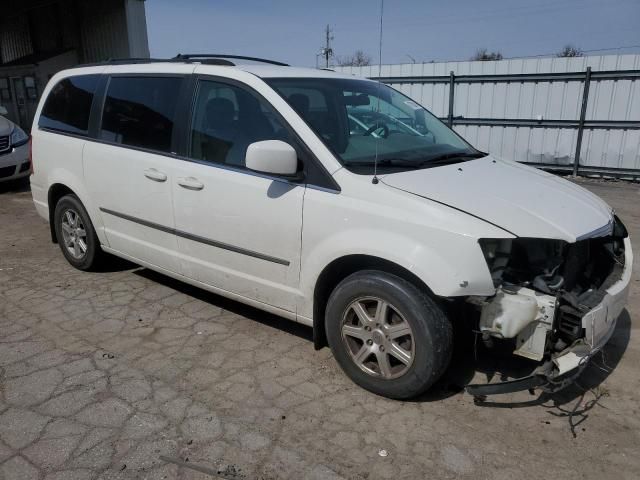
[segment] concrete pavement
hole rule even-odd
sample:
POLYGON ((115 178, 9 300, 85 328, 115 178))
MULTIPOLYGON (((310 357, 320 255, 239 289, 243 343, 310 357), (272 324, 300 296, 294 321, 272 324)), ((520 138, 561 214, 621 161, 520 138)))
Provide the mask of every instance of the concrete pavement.
POLYGON ((640 409, 640 340, 637 333, 640 314, 640 189, 637 184, 583 181, 584 185, 605 198, 628 225, 637 251, 630 306, 620 319, 616 332, 602 357, 587 369, 576 386, 556 395, 539 397, 523 393, 494 399, 501 404, 478 406, 459 387, 473 378, 482 381, 493 374, 493 359, 481 359, 478 371, 471 351, 457 351, 457 362, 433 392, 413 402, 398 402, 377 397, 353 385, 342 373, 327 348, 314 352, 310 329, 196 289, 130 264, 116 261, 106 273, 84 273, 73 269, 50 240, 48 226, 36 215, 27 188, 0 187, 0 479, 180 479, 381 478, 565 479, 640 478, 640 409))

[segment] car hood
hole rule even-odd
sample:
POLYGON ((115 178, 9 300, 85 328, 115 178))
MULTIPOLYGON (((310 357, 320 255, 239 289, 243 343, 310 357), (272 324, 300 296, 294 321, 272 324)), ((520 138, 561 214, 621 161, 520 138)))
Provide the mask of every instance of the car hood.
POLYGON ((520 237, 551 238, 573 242, 582 238, 606 233, 613 220, 612 209, 600 198, 583 188, 556 176, 522 164, 487 156, 480 159, 443 166, 384 175, 381 180, 384 184, 449 206, 484 220, 520 237))
POLYGON ((2 116, 0 116, 0 136, 7 136, 13 131, 14 125, 11 121, 2 116))

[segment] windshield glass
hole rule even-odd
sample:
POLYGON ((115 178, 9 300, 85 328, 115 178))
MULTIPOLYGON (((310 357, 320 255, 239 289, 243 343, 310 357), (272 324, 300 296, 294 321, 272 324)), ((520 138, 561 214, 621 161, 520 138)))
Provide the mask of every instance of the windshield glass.
POLYGON ((364 80, 313 78, 280 78, 266 80, 300 115, 334 153, 342 164, 358 173, 369 174, 373 172, 373 164, 377 154, 378 168, 397 169, 427 168, 448 163, 454 163, 484 156, 472 147, 437 118, 414 101, 386 85, 364 80))

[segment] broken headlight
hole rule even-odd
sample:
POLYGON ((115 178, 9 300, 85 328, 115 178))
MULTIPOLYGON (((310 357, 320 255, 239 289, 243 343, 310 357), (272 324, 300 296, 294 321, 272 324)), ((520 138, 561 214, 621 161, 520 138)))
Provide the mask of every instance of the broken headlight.
POLYGON ((481 248, 495 287, 498 287, 502 281, 503 273, 509 262, 509 257, 511 252, 513 239, 480 239, 479 242, 481 248))
POLYGON ((502 286, 527 286, 548 293, 552 292, 561 287, 564 282, 560 274, 560 268, 564 260, 564 252, 567 242, 550 239, 522 238, 514 239, 480 239, 479 243, 485 257, 495 287, 502 286))

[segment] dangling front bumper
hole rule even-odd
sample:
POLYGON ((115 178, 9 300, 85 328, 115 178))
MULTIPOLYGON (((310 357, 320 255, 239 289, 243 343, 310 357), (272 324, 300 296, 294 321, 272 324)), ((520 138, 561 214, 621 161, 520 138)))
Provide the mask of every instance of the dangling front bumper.
POLYGON ((607 288, 601 302, 595 306, 582 317, 582 327, 585 333, 584 337, 562 351, 557 353, 527 376, 504 382, 489 384, 470 384, 466 386, 466 390, 470 395, 481 396, 509 393, 537 388, 546 391, 557 391, 567 386, 580 374, 587 365, 590 359, 600 351, 613 335, 617 321, 627 302, 629 290, 633 260, 633 255, 630 240, 627 236, 624 241, 625 249, 625 262, 620 279, 612 285, 607 288))

